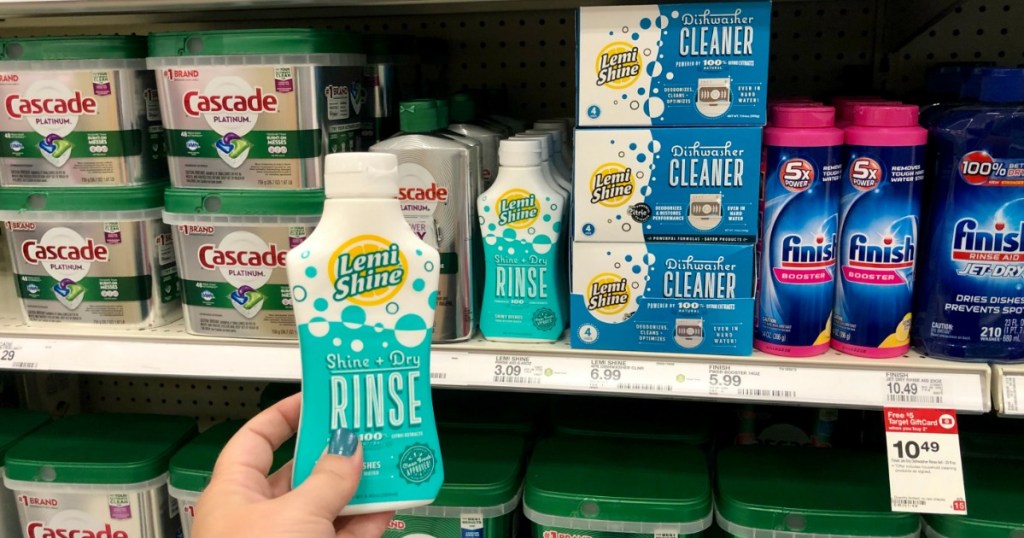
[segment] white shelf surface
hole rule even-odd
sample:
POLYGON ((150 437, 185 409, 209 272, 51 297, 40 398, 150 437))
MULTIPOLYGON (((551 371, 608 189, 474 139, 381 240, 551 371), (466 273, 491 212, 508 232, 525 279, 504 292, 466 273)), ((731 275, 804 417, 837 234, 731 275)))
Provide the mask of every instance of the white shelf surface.
MULTIPOLYGON (((944 362, 915 355, 891 360, 870 360, 846 356, 835 352, 808 359, 784 358, 758 353, 750 357, 605 352, 573 350, 564 342, 553 344, 507 344, 476 339, 466 343, 435 346, 432 355, 432 382, 435 386, 489 389, 595 393, 869 408, 896 406, 953 408, 963 412, 985 412, 991 408, 991 370, 987 365, 944 362)), ((13 312, 0 312, 0 371, 44 371, 257 380, 298 380, 300 376, 300 355, 294 342, 244 340, 191 336, 180 321, 163 328, 145 331, 60 327, 25 327, 13 312)))

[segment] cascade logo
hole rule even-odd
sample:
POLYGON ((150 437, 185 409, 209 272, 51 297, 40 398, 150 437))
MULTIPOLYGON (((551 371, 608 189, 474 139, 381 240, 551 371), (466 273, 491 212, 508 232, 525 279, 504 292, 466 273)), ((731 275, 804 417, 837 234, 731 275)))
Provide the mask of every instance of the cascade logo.
POLYGON ((533 225, 539 217, 540 207, 535 195, 523 189, 512 189, 505 192, 499 197, 495 206, 495 211, 498 217, 498 225, 507 226, 514 229, 526 229, 533 225))
POLYGON ((428 187, 400 187, 398 199, 401 201, 418 201, 441 202, 447 202, 449 195, 449 189, 440 186, 435 182, 430 182, 428 187))
POLYGON ((789 191, 797 193, 805 191, 813 184, 816 175, 813 165, 807 160, 800 158, 793 158, 784 162, 780 168, 778 173, 779 179, 783 187, 789 191))
POLYGON ((972 185, 983 185, 989 182, 997 171, 1002 169, 1001 164, 995 162, 991 155, 983 151, 973 151, 966 154, 961 160, 959 168, 960 177, 966 182, 972 185))
POLYGON ((329 257, 328 274, 335 290, 333 296, 335 301, 347 301, 360 306, 376 306, 392 300, 404 286, 409 266, 406 257, 397 244, 380 236, 366 234, 355 237, 342 245, 329 257))
POLYGON ((183 97, 183 104, 186 115, 190 117, 199 117, 206 113, 229 112, 246 114, 255 113, 277 113, 279 102, 277 96, 265 92, 262 87, 256 86, 250 94, 205 94, 197 90, 186 91, 183 97))
POLYGON ((591 175, 590 187, 592 204, 599 204, 605 207, 612 208, 619 207, 627 203, 631 198, 636 186, 631 169, 620 163, 607 163, 598 167, 591 175))
POLYGON ((24 259, 30 264, 37 265, 43 261, 67 261, 106 262, 109 258, 109 250, 106 246, 96 244, 92 238, 84 240, 84 245, 68 244, 50 244, 45 242, 45 235, 43 243, 34 239, 24 241, 21 246, 21 252, 24 259))
POLYGON ((596 85, 614 89, 624 89, 630 87, 640 78, 642 63, 638 48, 625 42, 615 42, 606 46, 599 52, 595 67, 597 78, 596 85))
POLYGON ((606 315, 612 315, 622 313, 627 307, 631 298, 628 280, 614 273, 603 273, 596 276, 587 284, 586 295, 587 309, 606 315))
POLYGON ((26 222, 8 221, 4 223, 6 229, 12 231, 35 231, 37 225, 33 222, 26 222))
MULTIPOLYGON (((213 270, 222 267, 242 267, 277 268, 285 266, 287 250, 278 250, 277 244, 263 245, 267 249, 255 250, 237 250, 226 248, 220 248, 212 244, 203 244, 198 250, 198 261, 204 269, 213 270)), ((230 243, 230 234, 221 244, 230 243)))
POLYGON ((858 157, 850 163, 848 176, 852 186, 860 191, 867 192, 876 188, 883 181, 883 171, 881 165, 873 159, 866 157, 858 157))
POLYGON ((835 265, 835 245, 836 237, 835 233, 819 233, 810 241, 806 243, 800 235, 792 234, 784 236, 781 242, 780 267, 774 268, 773 273, 779 282, 789 284, 817 284, 830 282, 834 279, 830 270, 835 265))
POLYGON ((163 77, 170 81, 185 80, 193 80, 199 78, 199 70, 195 69, 183 69, 170 68, 163 70, 163 77))
POLYGON ((114 530, 109 523, 98 529, 91 529, 52 527, 48 527, 44 522, 30 522, 26 528, 28 538, 129 538, 128 532, 121 530, 114 530))
POLYGON ((80 91, 76 90, 72 93, 68 88, 60 87, 71 96, 67 97, 50 96, 46 97, 25 96, 15 93, 7 96, 4 103, 7 114, 13 119, 18 120, 26 116, 55 115, 68 115, 72 116, 91 115, 96 115, 98 110, 98 101, 92 97, 84 96, 80 91))
POLYGON ((982 229, 978 221, 972 218, 965 218, 960 220, 955 224, 952 240, 952 259, 963 261, 1024 262, 1024 222, 1019 222, 1016 229, 1008 230, 1005 222, 999 221, 995 222, 990 229, 982 229))

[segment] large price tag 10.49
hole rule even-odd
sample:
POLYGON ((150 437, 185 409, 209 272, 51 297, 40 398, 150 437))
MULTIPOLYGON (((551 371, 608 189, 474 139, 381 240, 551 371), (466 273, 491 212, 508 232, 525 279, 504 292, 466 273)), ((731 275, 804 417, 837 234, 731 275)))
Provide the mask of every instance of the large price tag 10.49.
POLYGON ((892 511, 963 515, 967 513, 957 420, 955 410, 939 409, 884 408, 892 511))

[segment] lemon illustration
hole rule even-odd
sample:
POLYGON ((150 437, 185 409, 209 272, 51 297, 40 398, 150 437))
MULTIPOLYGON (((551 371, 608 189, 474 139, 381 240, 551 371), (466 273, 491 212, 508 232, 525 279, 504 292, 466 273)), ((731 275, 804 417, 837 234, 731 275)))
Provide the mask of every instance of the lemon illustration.
POLYGON ((882 348, 888 348, 904 346, 909 343, 909 338, 912 315, 908 312, 900 322, 896 328, 895 332, 885 338, 879 347, 882 348))
POLYGON ((831 319, 832 315, 830 311, 825 327, 821 333, 819 334, 814 343, 815 346, 829 343, 831 338, 831 319))

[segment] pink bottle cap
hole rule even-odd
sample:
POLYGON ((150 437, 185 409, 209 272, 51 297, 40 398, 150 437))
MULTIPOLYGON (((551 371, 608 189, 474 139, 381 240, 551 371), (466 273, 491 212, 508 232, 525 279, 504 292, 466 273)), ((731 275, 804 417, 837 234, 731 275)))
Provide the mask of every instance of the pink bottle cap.
POLYGON ((914 105, 868 104, 862 104, 855 107, 853 119, 854 125, 869 127, 918 127, 919 107, 914 105))
POLYGON ((850 100, 844 102, 837 107, 837 123, 852 123, 857 106, 868 105, 901 105, 902 103, 898 101, 878 100, 850 100))
POLYGON ((780 128, 827 128, 834 127, 835 121, 835 108, 821 105, 803 105, 793 104, 791 105, 779 105, 773 108, 772 126, 780 128))

